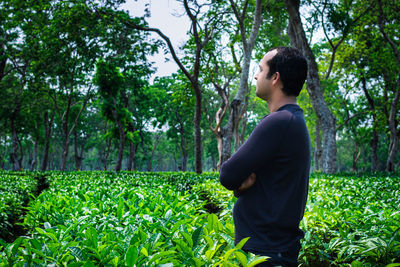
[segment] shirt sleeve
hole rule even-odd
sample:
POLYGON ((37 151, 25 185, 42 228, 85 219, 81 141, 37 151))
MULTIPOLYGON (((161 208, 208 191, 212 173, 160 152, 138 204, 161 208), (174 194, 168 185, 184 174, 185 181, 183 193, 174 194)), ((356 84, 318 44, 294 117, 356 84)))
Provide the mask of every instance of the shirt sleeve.
POLYGON ((273 113, 266 117, 258 124, 244 144, 225 162, 221 165, 219 180, 222 185, 229 190, 234 190, 235 194, 237 194, 237 190, 248 176, 253 172, 255 172, 274 157, 277 153, 281 142, 292 117, 291 113, 286 111, 273 113))

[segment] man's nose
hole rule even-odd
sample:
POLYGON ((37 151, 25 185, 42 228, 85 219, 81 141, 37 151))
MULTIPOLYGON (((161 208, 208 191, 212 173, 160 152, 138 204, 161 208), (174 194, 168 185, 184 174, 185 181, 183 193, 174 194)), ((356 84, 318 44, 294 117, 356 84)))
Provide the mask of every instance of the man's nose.
POLYGON ((255 80, 257 80, 257 73, 254 77, 255 80))

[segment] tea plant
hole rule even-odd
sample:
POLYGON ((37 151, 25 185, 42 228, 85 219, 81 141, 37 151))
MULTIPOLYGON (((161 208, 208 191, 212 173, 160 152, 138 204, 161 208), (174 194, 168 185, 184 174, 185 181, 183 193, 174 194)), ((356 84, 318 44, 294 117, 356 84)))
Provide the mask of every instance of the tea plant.
POLYGON ((0 238, 7 239, 15 239, 13 235, 13 230, 14 224, 20 220, 24 210, 24 206, 26 205, 36 188, 37 182, 32 176, 24 172, 16 173, 5 171, 1 171, 0 174, 0 238))
POLYGON ((310 181, 309 190, 310 190, 304 218, 301 223, 301 228, 306 232, 305 237, 302 241, 302 250, 299 257, 304 264, 311 266, 323 263, 334 265, 340 265, 360 262, 364 266, 384 266, 391 263, 400 262, 400 192, 399 177, 377 176, 360 176, 340 177, 333 175, 318 175, 310 181))
MULTIPOLYGON (((0 238, 0 266, 46 266, 50 265, 63 266, 250 266, 269 259, 241 251, 246 239, 234 246, 234 227, 232 219, 232 208, 236 200, 232 193, 219 184, 218 173, 207 173, 200 175, 189 173, 103 172, 46 172, 50 187, 29 202, 23 224, 28 233, 9 244, 0 238)), ((400 186, 397 182, 399 178, 382 175, 361 176, 313 174, 310 179, 308 200, 304 217, 300 226, 305 232, 298 262, 303 266, 400 266, 400 186)))
MULTIPOLYGON (((252 266, 266 258, 245 254, 241 249, 243 242, 234 247, 233 239, 233 222, 220 222, 215 214, 207 214, 204 208, 204 200, 200 199, 198 194, 186 190, 191 184, 184 184, 183 179, 170 179, 174 186, 161 181, 170 174, 158 175, 121 174, 116 177, 111 174, 98 172, 89 174, 77 173, 66 175, 50 174, 50 188, 31 203, 24 224, 29 228, 30 236, 21 237, 12 244, 2 244, 4 249, 0 256, 3 263, 22 265, 26 263, 30 265, 73 265, 146 266, 169 264, 184 266, 210 266, 215 265, 236 266, 240 263, 244 266, 252 266)), ((194 177, 188 179, 198 179, 194 177)))

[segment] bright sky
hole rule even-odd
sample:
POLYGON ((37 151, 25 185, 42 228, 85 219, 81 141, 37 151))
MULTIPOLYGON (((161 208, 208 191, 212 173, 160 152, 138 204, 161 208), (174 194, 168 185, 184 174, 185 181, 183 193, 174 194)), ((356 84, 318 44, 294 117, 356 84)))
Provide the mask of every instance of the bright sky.
MULTIPOLYGON (((175 0, 128 0, 122 7, 122 9, 127 10, 131 16, 143 16, 146 4, 147 4, 151 14, 151 17, 146 19, 150 27, 157 28, 161 30, 165 35, 169 37, 179 57, 179 51, 178 47, 187 41, 187 32, 190 26, 190 22, 185 14, 181 3, 179 3, 175 0)), ((177 65, 169 53, 166 55, 161 51, 160 53, 149 58, 157 68, 157 73, 151 78, 151 82, 156 76, 166 76, 170 75, 178 70, 178 66, 177 65), (165 59, 169 59, 168 63, 165 59)), ((154 38, 162 40, 164 42, 157 34, 152 33, 154 38)))

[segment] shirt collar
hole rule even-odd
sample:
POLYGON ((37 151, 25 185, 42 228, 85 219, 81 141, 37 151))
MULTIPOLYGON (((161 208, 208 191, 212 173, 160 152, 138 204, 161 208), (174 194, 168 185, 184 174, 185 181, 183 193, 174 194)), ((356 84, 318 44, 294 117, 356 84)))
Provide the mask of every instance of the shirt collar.
MULTIPOLYGON (((286 104, 282 106, 275 111, 276 113, 276 111, 287 110, 292 110, 301 109, 298 104, 286 104)), ((272 113, 265 115, 263 118, 263 119, 269 115, 272 113)))

